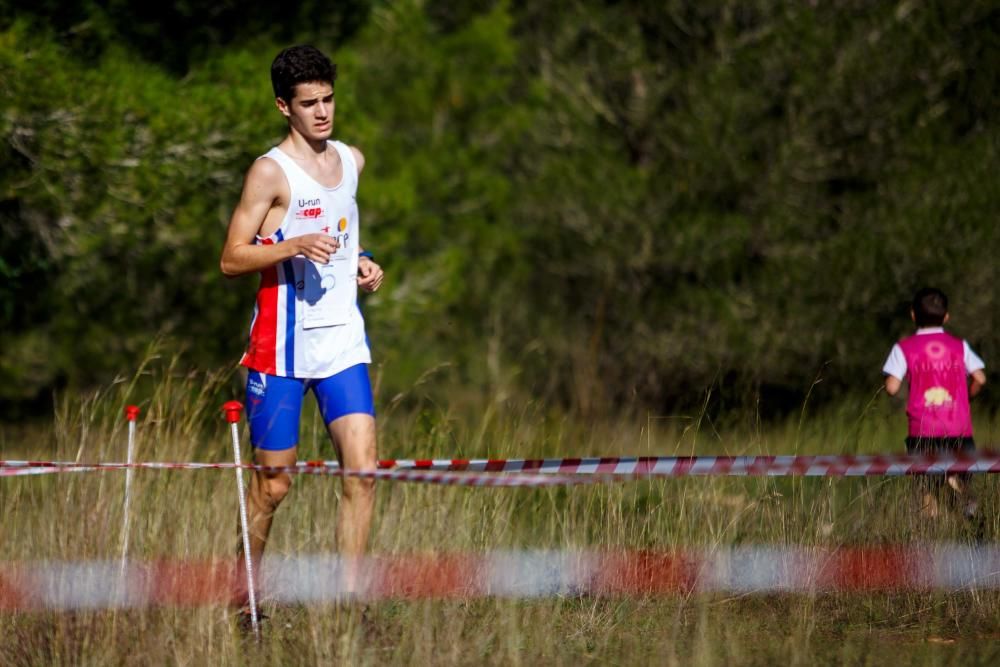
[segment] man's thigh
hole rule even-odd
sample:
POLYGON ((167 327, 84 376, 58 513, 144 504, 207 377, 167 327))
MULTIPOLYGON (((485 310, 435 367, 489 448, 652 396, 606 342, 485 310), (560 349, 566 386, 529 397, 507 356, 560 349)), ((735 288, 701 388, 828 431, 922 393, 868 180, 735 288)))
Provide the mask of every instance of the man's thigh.
POLYGON ((376 435, 375 420, 372 415, 360 413, 352 413, 339 418, 331 422, 328 426, 329 431, 336 448, 341 463, 346 469, 365 470, 374 470, 376 466, 376 435))
POLYGON ((250 426, 251 444, 257 451, 282 451, 295 448, 298 443, 302 401, 305 387, 302 380, 268 375, 255 371, 249 371, 246 392, 248 421, 250 426))
POLYGON ((327 378, 309 381, 309 386, 314 392, 324 423, 328 425, 345 416, 353 414, 364 414, 374 417, 375 412, 372 390, 369 377, 367 364, 357 364, 327 378))
MULTIPOLYGON (((254 460, 256 464, 265 466, 286 467, 295 465, 297 461, 297 448, 294 447, 282 450, 254 449, 254 460)), ((282 475, 287 475, 287 473, 264 473, 265 476, 270 477, 282 475)))
POLYGON ((310 384, 316 396, 320 411, 327 426, 341 462, 348 469, 374 469, 376 460, 374 405, 367 364, 358 364, 328 378, 310 384))

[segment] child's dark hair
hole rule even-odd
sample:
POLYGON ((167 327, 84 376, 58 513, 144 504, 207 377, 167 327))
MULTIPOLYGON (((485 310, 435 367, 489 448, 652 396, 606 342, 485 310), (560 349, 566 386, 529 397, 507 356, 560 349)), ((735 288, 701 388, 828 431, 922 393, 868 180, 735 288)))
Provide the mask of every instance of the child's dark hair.
POLYGON ((915 322, 918 327, 939 326, 943 324, 948 311, 948 298, 942 291, 936 288, 927 287, 919 290, 913 298, 912 306, 915 322))
POLYGON ((316 48, 308 45, 297 45, 283 49, 275 58, 271 67, 271 78, 275 97, 283 99, 287 103, 291 103, 297 84, 318 81, 334 84, 336 77, 336 65, 331 62, 329 58, 316 48))

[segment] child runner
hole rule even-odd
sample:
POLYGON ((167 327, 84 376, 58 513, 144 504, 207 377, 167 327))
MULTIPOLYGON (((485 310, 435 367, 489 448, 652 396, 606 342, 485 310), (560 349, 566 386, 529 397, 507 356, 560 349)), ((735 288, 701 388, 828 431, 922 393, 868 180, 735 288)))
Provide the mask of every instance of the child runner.
MULTIPOLYGON (((277 108, 287 121, 288 133, 284 140, 254 162, 246 176, 241 197, 232 216, 221 258, 221 271, 229 277, 257 273, 261 276, 247 349, 240 362, 249 369, 246 392, 248 415, 255 462, 272 467, 295 464, 303 394, 312 389, 341 464, 347 469, 376 470, 374 406, 367 367, 371 360, 363 319, 357 304, 357 289, 376 291, 384 278, 382 270, 359 244, 359 218, 355 192, 366 160, 358 148, 330 139, 334 123, 336 66, 322 53, 311 46, 294 46, 279 52, 270 69, 277 108)), ((374 505, 374 484, 372 479, 344 478, 335 534, 340 554, 350 562, 365 553, 374 505)), ((258 573, 274 513, 291 486, 290 475, 254 472, 248 498, 251 558, 258 573)))
MULTIPOLYGON (((983 362, 967 342, 944 331, 943 326, 949 319, 947 296, 937 288, 922 288, 912 299, 911 317, 918 328, 915 333, 894 345, 883 367, 886 392, 893 397, 898 393, 904 380, 908 381, 909 391, 907 404, 908 430, 906 445, 908 453, 950 453, 975 451, 969 399, 979 393, 986 381, 983 362)), ((970 475, 947 475, 947 483, 964 504, 963 513, 970 520, 976 518, 977 502, 970 488, 970 475)), ((930 517, 938 516, 937 490, 941 487, 924 476, 919 487, 922 513, 930 517)))

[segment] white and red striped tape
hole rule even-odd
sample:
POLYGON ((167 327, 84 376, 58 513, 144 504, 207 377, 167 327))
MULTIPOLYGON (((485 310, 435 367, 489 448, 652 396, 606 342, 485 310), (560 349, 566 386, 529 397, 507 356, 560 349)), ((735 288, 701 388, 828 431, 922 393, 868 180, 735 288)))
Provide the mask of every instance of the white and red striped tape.
MULTIPOLYGON (((240 464, 239 468, 298 474, 324 474, 449 485, 486 486, 544 486, 578 484, 630 478, 705 476, 812 476, 835 477, 931 475, 1000 472, 1000 456, 990 451, 965 455, 944 454, 760 456, 625 457, 533 459, 393 459, 379 461, 376 471, 342 470, 337 461, 306 461, 284 467, 240 464)), ((48 461, 0 460, 0 476, 10 476, 134 469, 184 470, 237 468, 235 463, 162 462, 139 462, 135 463, 101 462, 91 463, 48 461)))
MULTIPOLYGON (((480 472, 575 475, 579 474, 625 476, 745 476, 749 475, 808 476, 852 476, 975 473, 1000 473, 1000 456, 990 451, 966 455, 946 454, 836 455, 686 456, 561 458, 545 459, 436 459, 429 460, 407 459, 393 459, 378 461, 379 468, 480 472)), ((336 462, 304 462, 304 466, 336 466, 336 462)))
MULTIPOLYGON (((1000 589, 1000 547, 947 544, 939 545, 831 549, 785 546, 630 552, 511 551, 482 554, 406 555, 362 558, 352 566, 333 555, 314 555, 285 559, 265 558, 261 580, 262 600, 277 603, 329 603, 346 600, 506 597, 665 595, 696 593, 804 593, 886 591, 964 591, 1000 589), (346 571, 359 573, 348 586, 346 571)), ((245 576, 235 558, 230 562, 206 561, 131 563, 123 571, 118 560, 0 564, 0 610, 16 611, 45 609, 66 610, 238 604, 245 594, 245 576)))
POLYGON ((345 477, 352 477, 391 481, 411 482, 449 486, 494 487, 528 487, 565 486, 591 483, 602 480, 570 476, 526 474, 519 475, 471 474, 466 473, 416 470, 343 470, 336 466, 260 466, 251 464, 217 463, 193 463, 142 462, 130 464, 115 463, 24 465, 0 466, 0 477, 25 476, 71 472, 86 472, 136 469, 179 470, 230 469, 235 468, 303 474, 324 474, 345 477))

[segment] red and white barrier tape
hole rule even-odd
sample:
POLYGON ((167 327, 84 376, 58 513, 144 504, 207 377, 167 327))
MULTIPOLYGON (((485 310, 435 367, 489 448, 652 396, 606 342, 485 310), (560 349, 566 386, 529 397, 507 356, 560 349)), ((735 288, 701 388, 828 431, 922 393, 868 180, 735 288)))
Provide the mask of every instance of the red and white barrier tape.
MULTIPOLYGON (((556 458, 552 459, 439 459, 435 460, 393 459, 378 461, 379 468, 403 468, 407 469, 505 473, 586 474, 624 476, 735 476, 754 475, 845 476, 944 474, 971 472, 986 473, 1000 472, 1000 456, 992 452, 966 455, 943 454, 837 455, 769 456, 689 456, 556 458)), ((336 466, 336 462, 304 462, 304 466, 317 465, 336 466)))
MULTIPOLYGON (((732 547, 720 549, 628 552, 511 551, 480 554, 407 555, 363 558, 351 565, 333 555, 314 555, 286 559, 266 558, 260 579, 263 602, 280 603, 329 603, 346 600, 505 597, 664 595, 696 593, 796 593, 894 591, 964 591, 1000 589, 1000 548, 951 544, 828 549, 803 547, 732 547), (358 573, 349 582, 346 572, 358 573)), ((245 594, 246 579, 236 558, 229 562, 215 561, 131 563, 123 571, 118 560, 76 562, 0 563, 0 610, 99 609, 238 604, 245 594)))
MULTIPOLYGON (((283 467, 242 464, 239 468, 276 472, 362 478, 450 486, 491 487, 537 487, 577 485, 598 482, 598 478, 588 479, 584 477, 522 474, 518 475, 478 474, 416 470, 343 470, 336 466, 327 467, 313 466, 306 467, 294 466, 283 467)), ((83 472, 125 470, 134 468, 143 469, 172 470, 233 469, 237 467, 234 463, 209 464, 195 463, 142 462, 133 464, 113 463, 0 467, 0 476, 23 476, 71 472, 83 472)))
MULTIPOLYGON (((442 459, 436 460, 396 459, 378 461, 379 471, 342 470, 336 461, 306 461, 283 467, 240 464, 239 468, 296 474, 324 474, 449 485, 488 486, 545 486, 599 482, 617 478, 709 476, 811 476, 834 477, 935 475, 966 473, 1000 473, 1000 455, 985 452, 966 455, 945 454, 762 456, 625 457, 541 459, 442 459)), ((158 462, 116 463, 96 463, 0 460, 0 476, 34 475, 51 473, 138 469, 234 469, 236 463, 158 462)))

